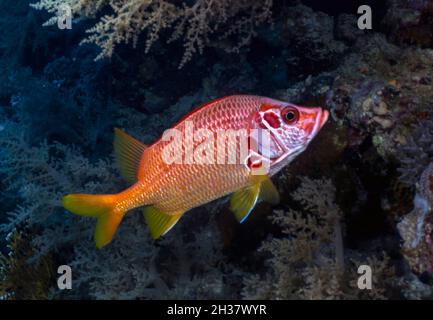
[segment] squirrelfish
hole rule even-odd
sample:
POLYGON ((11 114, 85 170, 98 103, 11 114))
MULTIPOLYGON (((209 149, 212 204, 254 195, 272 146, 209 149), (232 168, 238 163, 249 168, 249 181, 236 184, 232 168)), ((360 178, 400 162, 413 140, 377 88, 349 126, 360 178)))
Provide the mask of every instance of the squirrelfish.
POLYGON ((168 232, 177 222, 186 211, 232 193, 230 208, 234 213, 239 222, 243 222, 258 202, 262 200, 276 204, 279 200, 279 195, 270 178, 290 162, 305 149, 327 121, 329 112, 319 107, 303 107, 265 97, 245 95, 236 95, 218 99, 193 110, 155 142, 147 146, 119 129, 115 129, 114 148, 121 174, 132 186, 116 194, 99 195, 79 194, 68 194, 63 199, 64 207, 75 214, 97 218, 95 237, 96 246, 100 248, 106 245, 112 240, 118 226, 126 212, 137 207, 145 206, 144 216, 152 237, 156 239, 168 232))

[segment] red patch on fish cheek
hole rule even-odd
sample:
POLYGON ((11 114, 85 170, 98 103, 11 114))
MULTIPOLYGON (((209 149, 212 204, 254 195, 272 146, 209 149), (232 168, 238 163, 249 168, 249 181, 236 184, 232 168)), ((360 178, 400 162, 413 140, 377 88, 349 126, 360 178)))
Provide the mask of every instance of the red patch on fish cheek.
POLYGON ((265 113, 264 118, 264 119, 271 127, 277 129, 275 128, 280 128, 281 123, 280 122, 279 117, 273 113, 267 112, 269 113, 265 113))

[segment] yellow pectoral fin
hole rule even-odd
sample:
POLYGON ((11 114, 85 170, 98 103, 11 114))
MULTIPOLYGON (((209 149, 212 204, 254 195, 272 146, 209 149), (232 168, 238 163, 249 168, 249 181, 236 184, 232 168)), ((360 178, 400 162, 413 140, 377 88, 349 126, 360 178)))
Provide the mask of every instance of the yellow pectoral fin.
POLYGON ((144 216, 152 237, 153 239, 157 239, 162 236, 166 234, 178 221, 182 216, 184 212, 172 214, 168 214, 163 212, 154 206, 149 206, 144 209, 144 216))
POLYGON ((279 200, 279 194, 276 188, 268 176, 260 176, 252 176, 251 180, 253 184, 249 187, 240 190, 234 193, 231 198, 230 203, 230 208, 232 212, 234 212, 236 218, 240 223, 244 222, 260 199, 273 204, 278 204, 279 200))
POLYGON ((260 183, 252 186, 242 189, 234 193, 231 198, 230 203, 230 207, 231 211, 235 214, 236 219, 241 223, 246 219, 253 209, 256 204, 257 203, 260 191, 260 183))
POLYGON ((266 176, 266 179, 263 180, 260 187, 260 193, 259 197, 260 199, 269 203, 273 205, 275 205, 279 203, 280 199, 279 193, 272 181, 271 181, 269 177, 266 176))

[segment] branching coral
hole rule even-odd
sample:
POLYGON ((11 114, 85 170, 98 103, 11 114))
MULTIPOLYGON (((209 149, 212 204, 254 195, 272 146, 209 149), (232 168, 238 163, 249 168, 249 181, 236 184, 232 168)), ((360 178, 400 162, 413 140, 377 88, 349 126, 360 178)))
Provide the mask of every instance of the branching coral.
MULTIPOLYGON (((0 257, 0 298, 90 298, 94 299, 239 298, 243 283, 242 297, 276 299, 384 298, 390 296, 389 281, 393 276, 388 257, 380 249, 389 250, 388 237, 392 237, 390 255, 398 260, 397 237, 386 232, 372 235, 382 248, 370 246, 371 233, 361 239, 352 233, 345 236, 345 226, 352 231, 365 225, 354 219, 364 214, 372 193, 382 194, 389 184, 371 190, 362 178, 346 191, 347 184, 361 177, 377 181, 359 166, 358 154, 366 161, 361 163, 381 172, 388 171, 388 157, 407 159, 402 168, 411 185, 419 181, 420 172, 433 160, 430 150, 430 123, 412 131, 412 123, 430 118, 432 65, 431 51, 390 45, 385 35, 360 32, 356 27, 356 16, 332 17, 300 5, 292 8, 281 2, 274 29, 260 30, 259 51, 215 60, 213 54, 199 59, 199 65, 209 70, 207 77, 187 72, 173 76, 172 64, 165 65, 183 43, 184 51, 181 66, 210 46, 233 52, 248 44, 260 25, 270 19, 272 0, 35 0, 34 8, 56 13, 60 4, 70 5, 74 16, 74 31, 63 41, 47 41, 45 29, 35 27, 42 15, 35 11, 30 13, 32 20, 19 38, 10 36, 15 27, 25 25, 22 20, 8 21, 28 13, 27 9, 15 10, 8 0, 3 7, 11 7, 9 17, 2 22, 4 29, 2 50, 5 54, 27 52, 26 69, 10 68, 8 60, 0 73, 0 178, 1 199, 0 231, 2 238, 16 229, 24 238, 6 237, 11 254, 0 257), (235 91, 256 91, 274 95, 276 87, 287 93, 285 100, 302 103, 313 97, 321 98, 331 88, 330 106, 345 135, 348 125, 350 130, 341 147, 339 168, 334 168, 320 156, 322 148, 314 146, 297 161, 303 163, 302 173, 292 163, 290 180, 278 183, 280 191, 291 191, 300 175, 329 175, 338 185, 340 199, 330 180, 301 179, 300 187, 281 205, 272 218, 276 225, 262 224, 252 236, 253 224, 264 217, 260 208, 248 223, 225 230, 226 224, 220 224, 221 231, 234 233, 225 251, 214 221, 207 218, 221 209, 213 203, 193 210, 162 241, 152 242, 138 210, 126 216, 111 246, 97 251, 92 241, 94 222, 65 212, 60 205, 61 195, 71 192, 101 193, 121 191, 120 180, 109 159, 100 160, 110 152, 112 126, 119 125, 146 143, 154 141, 167 128, 195 105, 235 91), (33 278, 33 274, 49 275, 52 262, 56 265, 67 264, 73 268, 73 290, 61 291, 44 276, 33 278), (115 56, 112 62, 92 62, 96 55, 93 46, 75 47, 77 24, 87 25, 93 21, 79 22, 91 17, 97 21, 83 43, 96 43, 102 50, 98 57, 115 56), (139 53, 130 55, 127 62, 114 54, 128 52, 120 44, 129 43, 148 52, 166 42, 172 43, 159 54, 143 60, 139 53), (357 289, 357 267, 362 264, 371 266, 373 273, 373 291, 357 289), (167 95, 173 85, 186 78, 192 80, 189 85, 167 95), (28 273, 33 280, 31 287, 16 288, 28 273), (379 158, 370 147, 370 138, 384 160, 384 165, 374 162, 379 158), (308 74, 314 75, 294 86, 290 85, 308 74), (374 157, 365 157, 365 149, 373 151, 374 157), (241 248, 241 254, 230 255, 237 246, 241 248), (407 144, 407 155, 397 147, 407 144), (258 241, 263 241, 259 253, 255 253, 258 241), (341 60, 341 68, 331 70, 341 60), (341 35, 347 25, 353 28, 341 35), (110 100, 117 105, 108 108, 110 100), (341 178, 346 173, 354 178, 341 178), (352 149, 346 150, 346 140, 352 149), (348 245, 343 249, 343 238, 348 245)), ((373 206, 372 213, 386 200, 384 195, 373 206)), ((411 222, 412 230, 424 216, 416 216, 411 222)), ((421 291, 412 287, 422 282, 411 281, 407 291, 421 291)), ((51 34, 63 39, 65 34, 53 28, 51 34)), ((424 270, 425 263, 419 259, 412 261, 424 270)), ((429 259, 428 247, 417 247, 429 259)), ((329 155, 329 142, 319 142, 326 150, 329 155)))
POLYGON ((336 255, 332 261, 326 259, 321 252, 323 248, 325 252, 331 250, 335 253, 336 246, 327 248, 326 243, 333 246, 334 227, 340 218, 342 212, 333 204, 334 188, 329 180, 314 181, 304 177, 301 187, 293 195, 294 199, 301 202, 311 214, 306 215, 299 211, 290 209, 286 212, 281 210, 273 213, 272 220, 283 228, 284 238, 275 238, 262 244, 261 251, 269 252, 272 256, 269 261, 273 272, 266 275, 272 278, 259 281, 258 287, 262 287, 258 293, 252 286, 257 280, 257 275, 245 281, 244 296, 248 298, 266 298, 289 299, 298 298, 303 295, 309 295, 305 292, 301 294, 298 290, 306 285, 299 275, 308 271, 301 266, 302 262, 310 261, 310 267, 314 269, 314 262, 316 258, 326 265, 337 266, 336 255), (268 288, 265 297, 264 289, 268 288), (264 285, 265 281, 269 285, 264 285))
POLYGON ((276 238, 264 242, 260 250, 271 255, 267 261, 271 272, 267 271, 263 277, 258 275, 251 275, 244 280, 243 297, 253 299, 321 299, 352 298, 384 298, 384 286, 392 274, 392 270, 389 266, 386 256, 362 258, 343 252, 341 224, 342 212, 335 203, 335 189, 330 180, 312 180, 308 178, 302 178, 302 182, 299 188, 293 194, 293 198, 302 205, 305 211, 301 211, 290 209, 286 211, 281 210, 275 212, 271 219, 282 228, 284 238, 276 238), (364 294, 356 287, 357 267, 361 264, 369 264, 374 271, 373 289, 364 294))
MULTIPOLYGON (((145 52, 148 52, 153 44, 158 40, 166 29, 172 32, 167 42, 183 39, 185 51, 179 67, 181 67, 190 60, 195 53, 201 53, 205 47, 213 45, 213 41, 225 41, 234 37, 236 41, 233 46, 226 46, 227 51, 238 51, 240 47, 247 45, 255 34, 256 27, 269 20, 271 14, 272 0, 241 0, 237 1, 225 0, 197 0, 190 4, 166 0, 101 0, 97 1, 81 0, 42 0, 32 6, 37 9, 44 9, 52 13, 56 13, 60 5, 69 5, 73 13, 79 16, 94 16, 105 6, 110 6, 113 13, 102 17, 100 21, 94 27, 89 30, 90 36, 82 42, 87 43, 95 43, 103 49, 98 58, 111 56, 117 44, 131 42, 136 45, 140 33, 146 31, 147 35, 145 52), (214 36, 218 32, 222 36, 214 36)), ((45 23, 48 25, 53 24, 58 20, 54 17, 45 23)))
MULTIPOLYGON (((8 121, 4 125, 0 142, 0 174, 6 189, 1 199, 7 199, 16 208, 1 217, 0 232, 6 234, 15 229, 22 230, 32 238, 25 243, 29 253, 20 262, 20 268, 15 274, 14 259, 6 257, 1 259, 1 278, 10 279, 33 265, 40 265, 48 255, 54 255, 59 264, 66 264, 71 266, 75 275, 72 291, 62 292, 55 287, 55 282, 51 282, 51 288, 44 287, 45 296, 40 296, 39 289, 33 292, 30 287, 26 294, 34 294, 41 298, 83 298, 105 299, 198 298, 224 298, 227 293, 226 278, 231 277, 229 268, 225 267, 221 241, 214 221, 200 228, 195 225, 192 238, 187 231, 188 216, 160 245, 151 240, 147 229, 138 212, 132 213, 126 218, 120 227, 118 236, 111 246, 103 250, 96 250, 92 237, 95 222, 65 213, 60 205, 61 196, 67 192, 84 190, 95 193, 114 192, 118 190, 119 179, 111 165, 113 161, 101 160, 93 162, 83 155, 82 150, 54 142, 33 146, 25 139, 18 128, 26 128, 21 124, 8 121)), ((13 281, 3 282, 5 286, 1 291, 5 298, 14 298, 8 293, 17 291, 14 285, 19 284, 14 277, 13 281)))
POLYGON ((95 164, 91 164, 88 159, 83 157, 78 149, 67 147, 59 143, 43 143, 35 148, 28 145, 14 124, 10 123, 5 126, 4 134, 0 141, 2 148, 2 156, 0 160, 0 173, 5 176, 4 182, 8 185, 8 192, 17 192, 23 200, 17 210, 9 213, 9 223, 2 226, 2 230, 10 230, 26 220, 31 224, 44 222, 55 209, 60 206, 60 200, 63 194, 79 185, 84 185, 89 190, 95 192, 102 191, 101 186, 115 180, 114 171, 110 171, 110 165, 108 161, 101 160, 95 164))
MULTIPOLYGON (((65 120, 54 117, 49 124, 37 125, 49 118, 44 105, 55 96, 67 95, 72 91, 80 92, 82 80, 76 85, 61 82, 63 68, 58 68, 70 60, 61 59, 45 70, 50 77, 50 82, 38 79, 25 69, 15 72, 7 69, 2 78, 4 84, 0 89, 0 101, 6 105, 0 110, 0 166, 2 211, 0 217, 0 235, 4 237, 17 229, 25 236, 28 253, 20 262, 21 266, 19 270, 14 267, 16 255, 0 258, 2 266, 0 271, 4 286, 1 297, 12 298, 28 297, 32 294, 41 298, 114 298, 118 299, 185 298, 224 298, 234 293, 229 284, 233 268, 227 267, 222 252, 222 243, 214 222, 204 223, 202 229, 197 225, 186 227, 190 217, 183 218, 178 227, 162 242, 156 243, 151 240, 147 229, 139 212, 132 212, 121 224, 118 237, 108 249, 96 250, 93 240, 94 221, 67 213, 61 206, 61 199, 64 194, 72 192, 107 193, 119 191, 121 182, 111 159, 102 159, 99 153, 102 144, 86 143, 94 137, 95 123, 89 124, 86 131, 74 131, 78 119, 71 116, 74 111, 82 116, 84 121, 90 121, 89 115, 81 111, 93 105, 92 100, 82 99, 79 104, 63 105, 60 100, 54 103, 65 120), (18 295, 8 295, 17 291, 14 285, 19 285, 16 277, 43 262, 47 256, 55 258, 56 266, 66 264, 71 266, 74 273, 73 290, 59 291, 54 280, 50 282, 50 288, 44 288, 42 297, 38 288, 18 295), (81 148, 66 144, 70 135, 78 136, 81 148), (36 99, 42 105, 34 105, 36 99), (63 143, 55 142, 58 137, 63 143), (57 87, 52 83, 62 83, 57 87)), ((149 142, 156 138, 169 123, 179 118, 200 101, 209 99, 201 92, 194 95, 185 97, 163 114, 147 116, 124 106, 119 112, 117 122, 138 137, 142 137, 149 142)), ((5 242, 14 247, 13 238, 8 237, 5 242)))
MULTIPOLYGON (((215 223, 210 223, 196 231, 192 239, 184 240, 188 223, 180 222, 179 227, 157 244, 152 241, 147 230, 143 225, 139 215, 131 213, 120 226, 119 236, 110 246, 101 251, 95 250, 94 245, 90 239, 81 239, 74 247, 75 254, 73 260, 68 262, 76 273, 74 279, 74 290, 66 295, 70 298, 76 296, 82 298, 85 291, 88 298, 96 299, 198 299, 227 297, 225 281, 230 275, 221 251, 221 240, 218 235, 215 223)), ((55 298, 63 295, 53 287, 50 297, 55 298)))

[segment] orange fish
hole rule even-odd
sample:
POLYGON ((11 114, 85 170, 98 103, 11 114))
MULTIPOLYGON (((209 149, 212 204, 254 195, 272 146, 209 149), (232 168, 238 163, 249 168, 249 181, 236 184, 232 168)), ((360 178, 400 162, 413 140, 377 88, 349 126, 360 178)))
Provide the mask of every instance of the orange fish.
POLYGON ((95 237, 96 246, 100 248, 108 244, 112 239, 119 224, 126 212, 137 207, 145 206, 144 215, 152 237, 156 239, 168 232, 177 222, 186 211, 232 193, 230 207, 239 221, 243 223, 259 200, 275 203, 279 201, 278 192, 269 178, 276 173, 303 151, 327 121, 329 112, 319 107, 301 107, 285 102, 258 96, 236 95, 215 100, 192 111, 172 128, 166 131, 160 139, 148 147, 119 129, 115 129, 114 150, 122 176, 133 185, 118 194, 100 195, 76 194, 66 195, 63 199, 64 207, 75 214, 97 218, 95 237))

